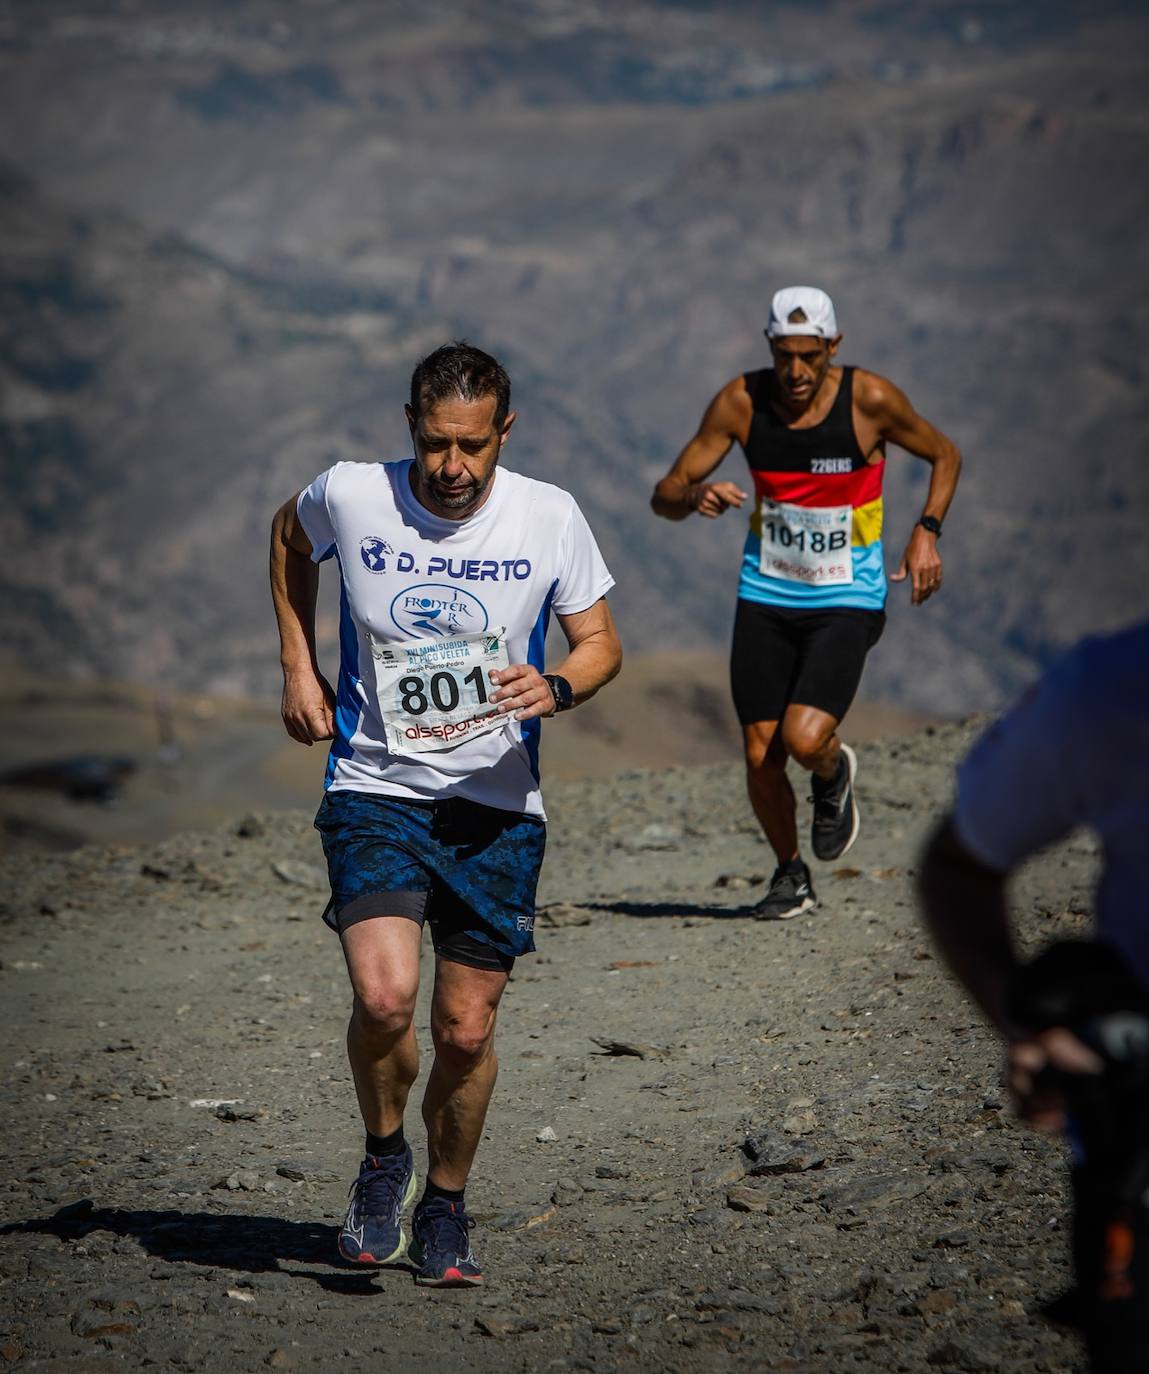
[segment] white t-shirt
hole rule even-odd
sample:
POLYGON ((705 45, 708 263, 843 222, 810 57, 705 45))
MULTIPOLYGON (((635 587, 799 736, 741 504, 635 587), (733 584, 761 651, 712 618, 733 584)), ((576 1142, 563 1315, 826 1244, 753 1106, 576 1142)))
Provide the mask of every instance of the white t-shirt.
MULTIPOLYGON (((402 735, 385 721, 376 678, 387 645, 458 644, 468 636, 503 635, 509 662, 543 667, 549 613, 574 614, 594 605, 614 583, 575 499, 561 489, 499 467, 479 510, 459 521, 438 518, 418 502, 410 487, 411 460, 381 463, 340 462, 320 475, 299 497, 297 511, 317 563, 335 555, 341 573, 340 662, 335 729, 324 786, 424 800, 456 795, 503 810, 544 816, 538 773, 539 719, 518 723, 509 714, 496 729, 451 746, 414 754, 403 750, 402 735)), ((428 701, 426 680, 414 701, 428 701)))
POLYGON ((959 840, 976 859, 1001 873, 1081 825, 1096 831, 1103 845, 1103 869, 1094 905, 1098 934, 1123 953, 1136 972, 1149 986, 1149 898, 1146 894, 1145 852, 1149 826, 1149 625, 1149 621, 1113 636, 1085 640, 1050 669, 1034 688, 979 740, 958 772, 954 825, 959 840))

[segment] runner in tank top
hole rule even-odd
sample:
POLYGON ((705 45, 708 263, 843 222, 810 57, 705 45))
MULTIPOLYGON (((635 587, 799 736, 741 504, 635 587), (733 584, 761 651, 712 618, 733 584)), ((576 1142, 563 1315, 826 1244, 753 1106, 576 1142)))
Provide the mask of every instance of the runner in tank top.
POLYGON ((877 374, 832 364, 841 342, 831 299, 815 287, 781 289, 774 297, 767 331, 775 366, 736 377, 711 400, 698 431, 654 490, 652 508, 668 520, 682 520, 694 511, 710 519, 743 505, 749 494, 733 481, 708 481, 735 442, 741 444, 751 470, 755 501, 742 559, 731 661, 732 693, 743 732, 749 797, 778 862, 767 892, 754 909, 760 919, 791 918, 817 905, 809 870, 799 852, 794 793, 785 773, 789 757, 812 774, 812 850, 818 860, 836 860, 852 846, 860 827, 855 792, 856 756, 836 733, 859 685, 867 653, 882 634, 887 587, 882 546, 882 483, 887 443, 893 443, 932 465, 928 497, 892 580, 910 580, 913 605, 921 605, 940 588, 943 574, 937 543, 962 462, 955 444, 916 412, 899 388, 877 374))

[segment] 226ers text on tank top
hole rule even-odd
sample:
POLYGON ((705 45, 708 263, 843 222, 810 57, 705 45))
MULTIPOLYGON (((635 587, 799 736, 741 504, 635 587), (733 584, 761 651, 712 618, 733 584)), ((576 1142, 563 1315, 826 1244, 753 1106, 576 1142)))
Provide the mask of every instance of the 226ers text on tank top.
POLYGON ((744 450, 754 482, 756 501, 744 549, 738 594, 745 601, 803 609, 846 607, 882 611, 887 591, 881 539, 884 456, 868 462, 854 431, 852 408, 854 368, 843 367, 837 396, 822 422, 807 428, 789 428, 771 407, 772 368, 744 374, 753 409, 751 424, 744 450))

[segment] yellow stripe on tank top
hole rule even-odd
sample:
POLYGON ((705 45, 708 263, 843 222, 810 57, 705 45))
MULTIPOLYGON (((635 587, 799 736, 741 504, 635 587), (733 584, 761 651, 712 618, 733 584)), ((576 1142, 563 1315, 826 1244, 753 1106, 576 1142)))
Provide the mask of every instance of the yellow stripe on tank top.
POLYGON ((851 546, 858 547, 866 547, 881 539, 883 516, 883 499, 878 498, 853 510, 851 546))

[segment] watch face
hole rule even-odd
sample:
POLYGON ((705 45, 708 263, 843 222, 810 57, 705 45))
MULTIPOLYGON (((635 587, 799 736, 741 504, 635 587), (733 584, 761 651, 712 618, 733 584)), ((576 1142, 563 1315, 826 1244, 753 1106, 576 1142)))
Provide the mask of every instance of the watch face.
POLYGON ((573 694, 567 682, 558 675, 547 675, 545 679, 550 687, 555 700, 556 710, 561 711, 569 709, 573 703, 573 694))

